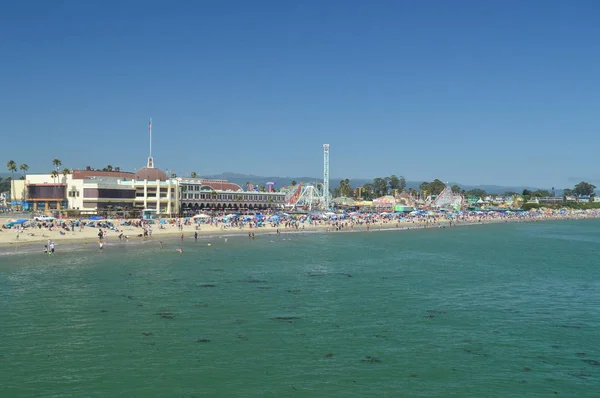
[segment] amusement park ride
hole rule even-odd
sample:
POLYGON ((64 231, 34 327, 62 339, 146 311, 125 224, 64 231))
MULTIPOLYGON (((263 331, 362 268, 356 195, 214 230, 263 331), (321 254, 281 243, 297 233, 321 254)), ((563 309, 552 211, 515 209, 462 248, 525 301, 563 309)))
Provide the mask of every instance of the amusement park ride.
POLYGON ((460 209, 464 202, 464 198, 462 195, 458 194, 452 192, 451 188, 447 185, 444 189, 435 199, 432 203, 433 207, 438 208, 443 208, 456 210, 460 210, 460 209))
POLYGON ((294 210, 303 210, 307 211, 320 210, 328 210, 330 201, 329 192, 329 144, 323 144, 324 154, 324 170, 322 183, 315 182, 311 183, 305 183, 301 182, 298 186, 294 186, 286 188, 282 188, 282 191, 286 192, 286 208, 294 210))

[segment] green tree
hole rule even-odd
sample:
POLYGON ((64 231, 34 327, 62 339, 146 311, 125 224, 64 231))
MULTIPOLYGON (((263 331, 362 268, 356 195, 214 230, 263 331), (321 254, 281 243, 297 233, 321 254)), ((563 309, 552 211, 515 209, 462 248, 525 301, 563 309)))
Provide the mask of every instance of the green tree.
POLYGON ((22 179, 25 179, 25 173, 28 171, 29 167, 27 164, 24 163, 19 166, 19 169, 23 172, 22 179))
POLYGON ((50 174, 56 184, 56 178, 57 178, 59 174, 57 170, 52 170, 52 172, 50 174))
POLYGON ((376 197, 380 197, 388 194, 388 183, 385 178, 378 177, 374 179, 372 184, 373 188, 373 193, 376 197))
POLYGON ((398 193, 403 192, 406 186, 406 181, 404 177, 403 176, 399 177, 395 175, 391 175, 388 180, 390 192, 391 191, 397 190, 398 193))
POLYGON ((592 184, 583 181, 579 183, 573 188, 573 193, 578 196, 591 196, 596 188, 596 186, 592 184))
POLYGON ((17 165, 15 161, 13 160, 9 160, 7 163, 7 167, 8 171, 12 173, 12 176, 14 180, 14 174, 17 170, 17 165))
POLYGON ((476 188, 465 192, 465 194, 469 196, 473 196, 481 198, 487 196, 487 194, 484 190, 476 188))
POLYGON ((291 184, 292 186, 296 186, 297 185, 297 181, 296 180, 292 180, 291 184))
POLYGON ((451 188, 452 193, 457 194, 459 194, 461 191, 461 187, 455 184, 451 188))
POLYGON ((58 170, 58 169, 62 164, 61 160, 57 158, 56 158, 52 160, 52 163, 56 170, 58 170))
POLYGON ((538 190, 531 192, 531 196, 534 197, 548 197, 550 196, 550 192, 546 190, 538 190))
POLYGON ((438 195, 444 190, 446 186, 441 180, 437 179, 434 180, 434 181, 430 183, 429 187, 431 191, 431 194, 438 195))
POLYGON ((573 196, 573 190, 568 188, 563 190, 563 197, 572 196, 573 196))
POLYGON ((350 184, 350 180, 348 179, 342 179, 339 184, 339 186, 336 191, 337 191, 337 196, 351 197, 353 193, 353 190, 350 184))
POLYGON ((114 171, 113 170, 113 166, 109 164, 110 165, 107 165, 104 169, 103 167, 103 171, 110 172, 114 171))
POLYGON ((72 171, 68 168, 64 168, 62 171, 62 173, 65 178, 70 174, 71 174, 72 171))
POLYGON ((372 200, 373 198, 373 191, 374 189, 373 184, 369 183, 362 185, 361 194, 361 199, 366 200, 372 200))
POLYGON ((194 171, 192 171, 191 174, 191 178, 197 178, 197 173, 194 171))

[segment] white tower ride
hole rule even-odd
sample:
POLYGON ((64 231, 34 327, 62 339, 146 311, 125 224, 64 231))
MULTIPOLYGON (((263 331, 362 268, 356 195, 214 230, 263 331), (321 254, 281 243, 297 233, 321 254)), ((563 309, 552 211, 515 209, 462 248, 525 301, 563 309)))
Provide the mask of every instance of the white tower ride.
POLYGON ((148 126, 150 147, 148 160, 147 164, 147 168, 154 168, 154 164, 152 154, 152 120, 151 117, 148 126))
POLYGON ((325 210, 329 210, 329 200, 330 202, 329 193, 329 144, 323 144, 324 154, 324 168, 323 191, 324 206, 325 210))

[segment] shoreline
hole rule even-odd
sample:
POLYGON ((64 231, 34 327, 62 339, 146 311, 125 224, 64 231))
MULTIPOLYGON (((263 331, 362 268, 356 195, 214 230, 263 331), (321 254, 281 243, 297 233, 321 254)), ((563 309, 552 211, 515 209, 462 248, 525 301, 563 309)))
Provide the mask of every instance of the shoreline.
MULTIPOLYGON (((415 222, 392 222, 371 224, 368 231, 366 225, 359 225, 352 228, 348 227, 337 231, 330 225, 311 226, 301 229, 269 226, 257 228, 222 228, 205 225, 199 231, 192 226, 187 226, 181 231, 169 228, 146 238, 135 236, 120 241, 117 234, 111 231, 109 238, 105 240, 105 248, 124 247, 132 245, 138 246, 146 244, 158 245, 161 241, 170 245, 174 243, 184 244, 184 242, 194 241, 194 232, 198 232, 198 241, 206 241, 210 239, 237 238, 246 236, 250 233, 254 233, 255 237, 268 236, 276 236, 279 228, 280 235, 329 234, 382 232, 387 231, 401 231, 439 229, 485 225, 515 223, 531 223, 547 221, 569 221, 599 219, 596 215, 584 217, 544 217, 524 219, 513 218, 499 219, 473 220, 463 221, 450 225, 449 219, 437 220, 433 223, 415 222), (183 232, 184 240, 179 239, 183 232)), ((42 253, 43 246, 49 239, 57 244, 57 253, 76 251, 98 250, 98 239, 95 235, 96 229, 88 226, 87 231, 79 232, 70 232, 64 235, 59 235, 57 231, 44 231, 43 235, 29 236, 24 237, 33 239, 17 239, 10 241, 0 240, 0 256, 4 256, 34 253, 42 253)))

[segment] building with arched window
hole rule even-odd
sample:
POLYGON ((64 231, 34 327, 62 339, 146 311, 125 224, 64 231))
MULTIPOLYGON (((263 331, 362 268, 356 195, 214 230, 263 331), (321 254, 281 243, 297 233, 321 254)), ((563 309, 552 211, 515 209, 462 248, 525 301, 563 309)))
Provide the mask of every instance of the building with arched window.
POLYGON ((182 215, 191 215, 199 213, 203 211, 237 211, 241 212, 254 211, 264 211, 268 209, 281 209, 285 203, 286 193, 271 192, 245 191, 238 185, 225 180, 217 180, 198 178, 178 178, 179 193, 180 201, 180 211, 182 215))

